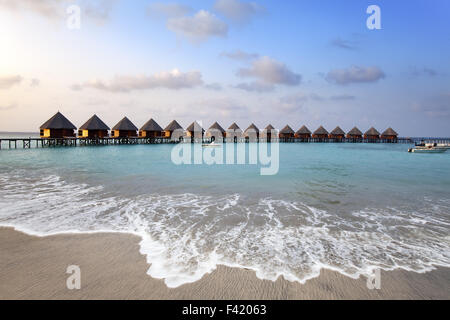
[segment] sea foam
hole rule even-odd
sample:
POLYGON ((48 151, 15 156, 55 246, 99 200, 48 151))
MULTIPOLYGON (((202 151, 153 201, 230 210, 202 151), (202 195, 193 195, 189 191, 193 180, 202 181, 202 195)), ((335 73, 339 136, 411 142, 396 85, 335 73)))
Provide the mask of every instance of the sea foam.
POLYGON ((450 266, 450 240, 448 236, 450 228, 449 200, 435 201, 424 199, 422 208, 363 208, 351 211, 344 215, 326 211, 298 202, 279 199, 249 197, 238 194, 215 196, 198 195, 189 193, 168 195, 148 194, 133 196, 121 196, 107 192, 104 187, 66 182, 60 176, 29 177, 27 172, 18 170, 0 177, 0 226, 10 226, 33 235, 43 236, 64 233, 109 232, 131 233, 141 236, 140 251, 145 256, 149 265, 148 274, 152 277, 164 280, 167 286, 172 288, 199 280, 220 265, 254 270, 259 279, 275 280, 281 276, 290 281, 304 282, 319 275, 322 268, 334 270, 353 278, 371 274, 377 267, 386 270, 401 269, 419 272, 431 271, 435 266, 450 266))

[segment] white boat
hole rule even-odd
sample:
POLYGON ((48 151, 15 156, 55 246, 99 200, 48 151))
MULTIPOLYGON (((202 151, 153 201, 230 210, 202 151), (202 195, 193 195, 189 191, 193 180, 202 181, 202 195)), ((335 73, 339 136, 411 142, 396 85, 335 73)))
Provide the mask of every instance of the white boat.
POLYGON ((222 146, 223 145, 219 144, 213 142, 209 144, 203 144, 202 147, 209 148, 218 148, 222 146))
POLYGON ((450 149, 450 144, 437 144, 436 146, 437 148, 450 149))
POLYGON ((413 153, 443 153, 447 151, 447 149, 446 148, 442 148, 431 146, 421 147, 423 146, 417 146, 419 147, 412 148, 408 150, 408 152, 413 153))

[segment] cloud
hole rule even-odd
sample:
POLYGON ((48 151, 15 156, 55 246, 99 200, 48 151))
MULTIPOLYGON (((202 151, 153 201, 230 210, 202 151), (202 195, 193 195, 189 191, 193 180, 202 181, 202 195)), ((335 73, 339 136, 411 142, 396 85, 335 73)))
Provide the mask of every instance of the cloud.
POLYGON ((253 82, 249 83, 241 83, 232 87, 250 92, 260 92, 258 93, 266 92, 270 92, 274 90, 275 89, 274 85, 258 82, 253 82))
POLYGON ((243 52, 245 51, 237 50, 236 50, 232 52, 223 52, 219 55, 233 60, 242 61, 250 61, 255 59, 259 57, 259 55, 254 53, 254 54, 243 52))
POLYGON ((227 119, 234 118, 238 119, 247 117, 249 113, 249 108, 237 102, 233 99, 229 98, 221 98, 219 99, 206 99, 198 102, 194 108, 196 109, 196 114, 200 113, 202 118, 206 118, 211 117, 211 114, 220 119, 227 118, 227 119), (210 110, 214 110, 213 114, 210 110))
POLYGON ((214 9, 229 19, 235 22, 240 23, 247 23, 253 18, 258 15, 266 12, 265 8, 255 2, 247 2, 239 0, 217 0, 214 5, 214 9))
POLYGON ((333 100, 338 101, 342 101, 355 100, 356 98, 356 97, 352 95, 348 95, 344 94, 343 95, 339 95, 331 96, 330 99, 333 100))
POLYGON ((310 99, 312 100, 319 101, 323 101, 324 99, 323 97, 315 93, 311 93, 309 96, 310 99))
POLYGON ((19 1, 11 0, 0 0, 0 6, 10 10, 18 12, 25 11, 30 11, 41 16, 48 18, 55 18, 62 17, 64 10, 62 5, 64 1, 58 0, 23 0, 19 1))
POLYGON ((30 87, 36 87, 40 85, 40 80, 35 78, 34 78, 30 80, 30 87))
POLYGON ((222 85, 218 83, 209 83, 211 84, 206 84, 205 83, 204 88, 211 90, 218 91, 222 90, 222 85))
POLYGON ((74 91, 81 91, 83 89, 83 85, 79 84, 74 84, 70 86, 70 89, 74 91))
POLYGON ((326 79, 331 82, 335 83, 339 85, 345 85, 353 83, 368 83, 375 82, 386 77, 385 73, 381 69, 377 67, 365 67, 353 66, 347 69, 336 69, 332 70, 326 75, 326 79))
POLYGON ((26 11, 31 12, 47 19, 66 19, 66 10, 69 5, 79 5, 82 11, 81 12, 88 18, 96 22, 103 22, 108 19, 114 5, 119 0, 82 0, 75 3, 70 0, 0 0, 0 6, 14 12, 21 13, 26 11))
POLYGON ((71 90, 79 91, 85 88, 90 88, 117 93, 118 92, 129 92, 135 90, 146 90, 158 88, 165 88, 175 90, 198 87, 203 84, 202 75, 200 72, 195 71, 183 73, 175 69, 173 71, 167 72, 163 72, 150 76, 116 76, 113 80, 108 83, 106 83, 100 80, 95 80, 87 82, 83 84, 75 84, 71 86, 71 90))
POLYGON ((176 3, 165 3, 158 2, 148 5, 148 11, 149 15, 153 17, 158 17, 163 16, 167 18, 180 17, 190 14, 193 10, 191 7, 184 5, 176 3))
POLYGON ((256 78, 266 83, 271 84, 279 84, 293 86, 300 84, 302 79, 301 75, 295 73, 288 69, 286 65, 279 62, 266 56, 264 56, 252 62, 251 68, 242 68, 238 70, 237 75, 244 78, 251 77, 256 78))
POLYGON ((16 75, 12 76, 8 76, 0 77, 0 90, 4 89, 8 89, 12 87, 21 83, 23 79, 20 75, 16 75))
POLYGON ((4 111, 11 110, 17 108, 18 105, 14 103, 12 104, 11 104, 4 106, 0 105, 0 111, 4 111))
POLYGON ((422 113, 431 118, 450 118, 450 94, 441 94, 432 97, 425 101, 419 103, 415 103, 412 108, 413 111, 422 113))
POLYGON ((441 74, 437 71, 433 69, 425 67, 421 68, 414 67, 410 69, 411 75, 418 77, 421 76, 425 76, 434 77, 439 75, 441 74))
MULTIPOLYGON (((203 123, 205 126, 217 120, 222 121, 225 119, 231 119, 233 120, 247 118, 251 110, 245 105, 240 103, 229 97, 225 97, 223 98, 209 98, 197 100, 184 105, 177 105, 176 107, 166 108, 165 113, 172 117, 185 119, 188 123, 192 122, 192 115, 195 115, 196 119, 203 123)), ((224 126, 225 123, 221 122, 224 126)))
POLYGON ((358 43, 356 41, 346 40, 340 38, 336 38, 331 41, 331 45, 338 48, 350 50, 356 50, 357 48, 358 43))
POLYGON ((109 20, 112 11, 115 4, 118 0, 86 0, 81 3, 82 12, 89 18, 94 21, 99 23, 103 23, 109 20))
POLYGON ((213 14, 205 10, 201 10, 193 16, 173 17, 168 19, 167 24, 168 29, 179 35, 184 37, 193 42, 198 42, 205 41, 212 37, 225 37, 228 33, 228 28, 227 24, 220 20, 213 14))
POLYGON ((282 97, 280 98, 276 108, 278 113, 292 113, 300 111, 304 108, 305 104, 308 100, 310 98, 306 95, 298 94, 297 95, 293 95, 282 97))

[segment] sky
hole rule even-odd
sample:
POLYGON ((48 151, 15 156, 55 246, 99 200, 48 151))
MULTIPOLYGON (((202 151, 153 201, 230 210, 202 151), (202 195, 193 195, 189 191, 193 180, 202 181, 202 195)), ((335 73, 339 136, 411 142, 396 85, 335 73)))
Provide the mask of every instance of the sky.
POLYGON ((184 127, 197 120, 207 129, 216 120, 226 129, 235 121, 243 130, 253 123, 262 129, 270 123, 279 130, 287 124, 297 131, 303 124, 314 130, 321 125, 330 131, 339 125, 345 132, 356 126, 364 131, 373 126, 381 132, 392 126, 402 137, 417 136, 450 137, 450 0, 370 0, 295 0, 290 1, 198 0, 187 1, 115 0, 0 0, 0 131, 33 132, 59 110, 78 127, 95 113, 111 127, 126 115, 139 127, 152 117, 163 127, 175 118, 184 127), (379 6, 381 29, 369 29, 367 8, 371 5, 379 6), (79 8, 79 29, 76 8, 79 8))

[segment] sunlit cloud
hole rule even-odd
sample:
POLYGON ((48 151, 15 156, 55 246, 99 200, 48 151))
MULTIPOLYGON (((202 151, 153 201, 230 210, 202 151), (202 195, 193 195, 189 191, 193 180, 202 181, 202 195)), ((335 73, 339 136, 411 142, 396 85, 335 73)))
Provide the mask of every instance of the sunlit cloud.
POLYGON ((183 73, 176 69, 169 72, 163 72, 150 76, 117 76, 109 82, 105 82, 101 80, 94 80, 86 82, 82 84, 75 84, 71 86, 71 89, 75 91, 80 91, 86 88, 88 88, 117 93, 120 92, 129 92, 135 90, 146 90, 160 88, 165 88, 175 90, 193 88, 203 84, 201 73, 196 71, 183 73))
POLYGON ((18 75, 15 75, 11 76, 0 76, 0 90, 3 89, 9 89, 12 87, 21 83, 23 79, 22 76, 18 75))
POLYGON ((347 85, 353 83, 369 83, 376 82, 386 77, 385 73, 381 69, 377 67, 365 67, 353 66, 347 69, 336 69, 332 70, 326 75, 326 79, 331 82, 335 83, 339 85, 347 85))
POLYGON ((195 43, 205 41, 213 37, 226 37, 228 33, 228 25, 222 21, 213 14, 205 10, 201 10, 193 16, 172 17, 168 19, 167 24, 168 29, 174 32, 178 35, 184 37, 190 41, 195 43))
POLYGON ((157 2, 149 5, 148 8, 148 14, 153 17, 166 17, 164 18, 181 17, 189 14, 194 10, 190 7, 182 4, 174 3, 167 3, 157 2))
POLYGON ((330 97, 331 100, 338 101, 344 101, 355 100, 356 98, 356 97, 352 95, 343 94, 341 95, 335 95, 330 97))
POLYGON ((260 82, 253 82, 249 83, 241 83, 232 87, 250 92, 259 92, 257 93, 269 92, 274 91, 275 87, 274 85, 264 83, 260 82))
POLYGON ((0 105, 0 111, 5 111, 15 109, 19 106, 15 103, 11 103, 13 104, 4 105, 0 105))
POLYGON ((47 19, 55 20, 56 19, 65 19, 67 7, 71 5, 78 5, 81 9, 81 14, 92 21, 103 23, 105 21, 109 19, 111 11, 118 0, 83 0, 76 2, 69 0, 0 0, 0 6, 16 13, 30 12, 47 19))
POLYGON ((252 62, 251 68, 242 68, 238 70, 237 74, 239 77, 248 78, 246 77, 256 78, 266 83, 271 84, 279 84, 283 85, 294 86, 300 84, 302 79, 301 75, 295 73, 289 69, 286 65, 268 57, 264 56, 252 62))
POLYGON ((256 16, 266 12, 265 7, 254 2, 249 2, 238 0, 217 0, 214 5, 214 9, 229 19, 235 22, 240 23, 247 23, 256 16))
POLYGON ((220 56, 228 58, 234 60, 247 62, 258 58, 259 56, 258 54, 254 53, 248 53, 241 50, 234 50, 236 51, 228 52, 222 52, 220 55, 220 56))

